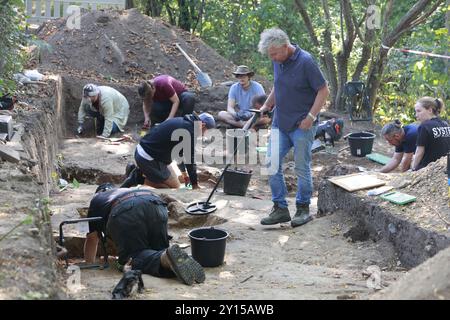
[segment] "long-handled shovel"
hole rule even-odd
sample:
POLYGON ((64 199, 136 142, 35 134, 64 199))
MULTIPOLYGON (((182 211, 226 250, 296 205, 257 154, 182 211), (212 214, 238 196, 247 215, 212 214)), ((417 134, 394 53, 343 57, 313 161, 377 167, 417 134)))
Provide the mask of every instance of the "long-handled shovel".
MULTIPOLYGON (((209 202, 211 199, 222 179, 224 174, 232 163, 231 160, 225 167, 222 173, 206 201, 202 202, 196 202, 189 204, 185 210, 188 214, 195 215, 204 215, 209 214, 217 210, 217 206, 209 202)), ((252 117, 250 121, 249 120, 243 128, 244 132, 245 131, 249 130, 256 121, 260 114, 259 110, 250 109, 250 111, 256 113, 252 117)), ((236 144, 232 159, 236 154, 238 150, 239 146, 245 139, 242 139, 236 144)))
POLYGON ((196 77, 201 87, 211 87, 212 85, 212 81, 208 74, 202 71, 192 60, 186 52, 182 49, 178 43, 175 44, 180 51, 194 68, 197 72, 196 77))

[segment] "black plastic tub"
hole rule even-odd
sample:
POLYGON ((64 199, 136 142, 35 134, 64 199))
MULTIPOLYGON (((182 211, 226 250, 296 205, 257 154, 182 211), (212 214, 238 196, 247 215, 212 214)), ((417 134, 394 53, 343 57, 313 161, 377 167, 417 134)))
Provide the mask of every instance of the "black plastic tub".
POLYGON ((244 155, 248 154, 249 150, 249 131, 242 129, 227 129, 226 132, 226 145, 227 155, 231 158, 234 154, 234 152, 237 148, 237 154, 244 155))
POLYGON ((234 195, 245 196, 251 177, 253 171, 249 171, 237 169, 227 169, 224 174, 224 194, 234 195))
POLYGON ((356 133, 351 133, 347 138, 349 143, 350 149, 352 155, 358 157, 363 157, 368 154, 372 153, 373 144, 375 136, 375 134, 368 132, 360 132, 356 133))
POLYGON ((188 235, 191 242, 191 250, 193 258, 204 267, 216 267, 222 265, 224 261, 226 245, 226 240, 229 235, 227 231, 212 227, 204 227, 191 230, 188 235))

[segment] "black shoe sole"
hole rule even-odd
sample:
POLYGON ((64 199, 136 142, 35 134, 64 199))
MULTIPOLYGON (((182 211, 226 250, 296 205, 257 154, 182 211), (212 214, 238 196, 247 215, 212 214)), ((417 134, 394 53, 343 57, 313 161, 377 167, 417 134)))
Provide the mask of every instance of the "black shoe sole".
POLYGON ((301 226, 313 220, 313 218, 311 215, 309 218, 301 223, 298 223, 291 221, 291 227, 295 228, 296 227, 301 226))
POLYGON ((263 225, 273 225, 277 224, 284 223, 291 221, 291 218, 289 217, 290 218, 282 221, 279 221, 271 223, 263 223, 263 221, 260 221, 260 224, 263 225))
POLYGON ((205 281, 205 275, 204 271, 202 267, 198 262, 193 259, 177 245, 172 245, 167 251, 167 255, 170 261, 172 271, 174 272, 177 277, 184 283, 191 286, 194 282, 201 283, 205 281))

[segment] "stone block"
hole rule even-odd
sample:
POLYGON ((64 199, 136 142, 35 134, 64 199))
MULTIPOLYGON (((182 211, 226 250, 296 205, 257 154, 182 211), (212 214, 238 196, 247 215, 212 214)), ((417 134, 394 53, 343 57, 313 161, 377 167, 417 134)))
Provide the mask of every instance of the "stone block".
POLYGON ((19 163, 20 161, 20 156, 19 152, 16 151, 9 147, 5 145, 0 145, 0 157, 7 161, 14 163, 19 163))
POLYGON ((11 116, 5 115, 0 115, 0 133, 4 133, 8 134, 8 140, 10 140, 12 138, 13 134, 13 120, 11 116))

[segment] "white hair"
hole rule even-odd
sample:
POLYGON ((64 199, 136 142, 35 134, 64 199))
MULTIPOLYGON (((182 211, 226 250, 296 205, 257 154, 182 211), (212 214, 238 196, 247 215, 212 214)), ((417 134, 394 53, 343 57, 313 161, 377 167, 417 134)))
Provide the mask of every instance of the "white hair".
POLYGON ((268 54, 268 49, 273 46, 276 47, 280 47, 287 44, 291 44, 288 35, 282 30, 278 28, 269 28, 271 29, 266 29, 261 33, 260 37, 260 41, 258 45, 258 50, 261 54, 266 55, 268 54))

